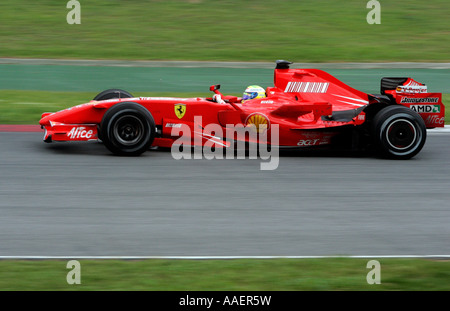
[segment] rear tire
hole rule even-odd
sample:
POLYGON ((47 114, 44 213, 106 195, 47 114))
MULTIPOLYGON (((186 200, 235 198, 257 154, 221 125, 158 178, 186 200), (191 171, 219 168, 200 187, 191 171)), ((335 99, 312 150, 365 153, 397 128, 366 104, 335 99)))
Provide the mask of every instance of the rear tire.
POLYGON ((126 91, 119 89, 108 89, 98 94, 93 100, 99 101, 111 99, 132 98, 133 98, 133 95, 126 91))
POLYGON ((155 134, 155 122, 150 112, 145 108, 139 104, 132 102, 123 102, 113 106, 107 111, 103 117, 100 128, 101 137, 105 146, 112 152, 117 155, 128 156, 136 156, 141 154, 149 149, 153 142, 155 134))
POLYGON ((426 126, 421 116, 414 111, 404 106, 393 105, 384 108, 375 115, 372 126, 372 133, 376 145, 382 156, 395 159, 407 159, 411 158, 421 151, 425 143, 427 134, 426 130, 426 126))

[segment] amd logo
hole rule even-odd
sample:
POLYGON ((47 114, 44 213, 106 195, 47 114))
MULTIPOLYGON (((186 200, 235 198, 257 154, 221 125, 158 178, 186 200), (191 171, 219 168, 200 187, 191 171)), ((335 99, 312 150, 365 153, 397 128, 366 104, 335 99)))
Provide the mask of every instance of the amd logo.
POLYGON ((440 106, 438 105, 411 105, 410 108, 418 113, 440 113, 440 106))

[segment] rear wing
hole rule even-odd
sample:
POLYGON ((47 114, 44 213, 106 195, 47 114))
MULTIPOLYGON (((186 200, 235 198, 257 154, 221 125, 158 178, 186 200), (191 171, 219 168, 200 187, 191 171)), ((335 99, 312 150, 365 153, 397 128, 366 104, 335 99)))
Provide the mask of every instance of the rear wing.
POLYGON ((444 127, 445 121, 445 107, 442 101, 442 93, 428 93, 427 86, 412 79, 407 77, 387 77, 381 79, 381 84, 380 86, 381 94, 386 95, 398 104, 405 106, 417 112, 424 120, 427 128, 444 127))
POLYGON ((317 69, 293 69, 289 68, 290 62, 284 61, 277 61, 277 66, 274 72, 274 89, 279 92, 288 94, 304 102, 318 102, 340 103, 344 102, 348 105, 357 107, 369 104, 368 94, 353 88, 324 71, 317 69))

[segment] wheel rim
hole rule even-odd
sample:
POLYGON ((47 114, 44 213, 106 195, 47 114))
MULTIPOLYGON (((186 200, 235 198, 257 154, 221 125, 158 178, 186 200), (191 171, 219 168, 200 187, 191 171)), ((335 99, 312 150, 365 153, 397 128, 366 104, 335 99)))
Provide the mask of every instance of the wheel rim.
POLYGON ((386 132, 386 140, 390 146, 394 149, 399 151, 406 150, 410 148, 414 145, 417 140, 418 133, 416 128, 412 122, 406 119, 397 119, 388 125, 386 132))
POLYGON ((119 118, 115 123, 113 130, 113 134, 115 138, 120 144, 125 145, 132 145, 140 141, 143 136, 145 131, 143 122, 137 117, 132 115, 126 115, 119 118))

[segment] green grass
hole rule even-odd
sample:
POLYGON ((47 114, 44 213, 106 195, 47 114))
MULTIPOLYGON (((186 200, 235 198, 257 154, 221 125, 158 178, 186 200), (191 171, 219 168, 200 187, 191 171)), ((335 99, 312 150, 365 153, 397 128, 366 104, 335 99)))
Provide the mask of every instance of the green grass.
POLYGON ((365 277, 372 269, 366 267, 369 259, 331 258, 323 259, 277 259, 255 260, 251 259, 221 260, 144 260, 137 261, 125 260, 80 260, 81 268, 81 285, 68 285, 66 281, 67 274, 71 269, 66 268, 67 261, 59 260, 14 260, 0 260, 0 290, 132 290, 185 291, 288 291, 313 290, 315 291, 334 290, 420 290, 435 291, 450 290, 450 262, 419 259, 379 259, 381 270, 381 284, 368 285, 365 277))
MULTIPOLYGON (((0 124, 38 124, 43 112, 54 112, 80 104, 89 102, 98 94, 95 92, 64 92, 42 91, 32 91, 0 90, 0 124)), ((136 93, 135 96, 171 96, 182 97, 211 96, 210 93, 151 93, 136 93)))
MULTIPOLYGON (((0 90, 0 124, 37 124, 43 112, 53 112, 83 103, 88 102, 95 97, 97 93, 93 92, 61 92, 39 91, 27 91, 5 90, 0 90)), ((135 93, 134 96, 159 96, 182 97, 211 96, 211 93, 151 93, 135 93)), ((450 94, 443 94, 443 101, 446 106, 446 111, 445 116, 446 124, 450 124, 450 94)))
POLYGON ((327 62, 418 61, 449 62, 448 52, 450 48, 450 22, 448 15, 450 4, 449 0, 410 0, 399 3, 395 1, 381 1, 381 25, 369 25, 365 19, 370 10, 366 8, 367 1, 357 0, 336 1, 332 0, 311 0, 307 1, 289 0, 278 1, 272 0, 167 0, 139 1, 99 0, 81 1, 81 25, 70 25, 66 23, 67 1, 53 0, 17 0, 0 2, 0 57, 111 59, 171 60, 270 61, 277 59, 287 59, 297 62, 327 62))

